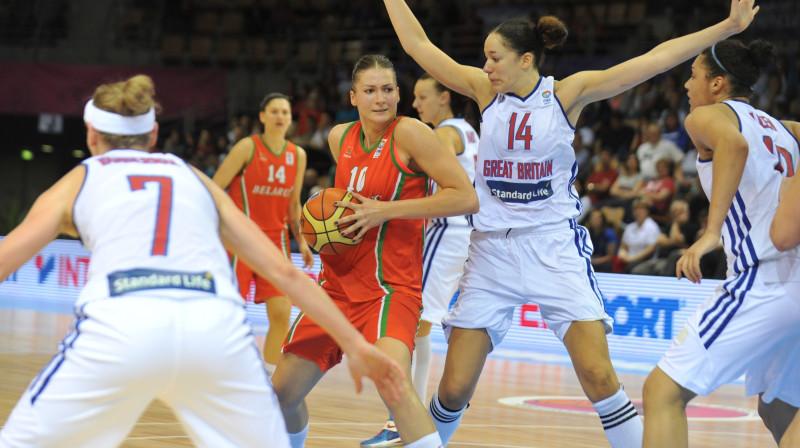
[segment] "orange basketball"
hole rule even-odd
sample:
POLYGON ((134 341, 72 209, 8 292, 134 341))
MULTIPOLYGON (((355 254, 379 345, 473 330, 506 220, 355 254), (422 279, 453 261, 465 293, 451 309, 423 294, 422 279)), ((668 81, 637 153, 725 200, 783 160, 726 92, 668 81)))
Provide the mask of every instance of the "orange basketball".
POLYGON ((321 254, 341 254, 347 252, 357 244, 352 238, 355 234, 350 234, 348 238, 340 232, 348 227, 353 223, 346 223, 339 226, 334 225, 334 222, 343 217, 355 213, 351 209, 344 207, 337 207, 333 205, 335 201, 361 203, 349 191, 339 188, 328 188, 320 191, 309 198, 303 208, 301 219, 302 233, 308 244, 321 254))

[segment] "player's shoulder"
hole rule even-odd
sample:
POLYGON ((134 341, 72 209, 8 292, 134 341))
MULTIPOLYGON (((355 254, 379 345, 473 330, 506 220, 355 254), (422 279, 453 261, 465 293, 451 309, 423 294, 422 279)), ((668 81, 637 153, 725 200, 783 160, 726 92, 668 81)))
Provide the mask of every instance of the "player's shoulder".
POLYGON ((409 133, 428 132, 432 132, 431 128, 426 124, 415 118, 406 116, 400 116, 395 128, 395 133, 409 133))

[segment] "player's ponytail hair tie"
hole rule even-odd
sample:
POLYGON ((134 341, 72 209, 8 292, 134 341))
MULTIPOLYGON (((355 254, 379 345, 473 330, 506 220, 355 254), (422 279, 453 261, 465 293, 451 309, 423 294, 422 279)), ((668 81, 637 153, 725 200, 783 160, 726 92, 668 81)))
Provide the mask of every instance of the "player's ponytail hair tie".
POLYGON ((84 110, 84 121, 91 124, 94 129, 101 132, 114 135, 141 135, 151 132, 155 126, 155 109, 151 107, 148 112, 135 116, 125 116, 115 113, 103 110, 95 106, 91 98, 86 104, 84 110))
POLYGON ((729 75, 732 79, 739 83, 743 85, 748 86, 751 91, 755 91, 755 87, 751 85, 745 83, 735 76, 725 68, 719 59, 716 54, 715 49, 716 43, 711 48, 711 54, 713 58, 717 64, 722 70, 725 74, 729 75))

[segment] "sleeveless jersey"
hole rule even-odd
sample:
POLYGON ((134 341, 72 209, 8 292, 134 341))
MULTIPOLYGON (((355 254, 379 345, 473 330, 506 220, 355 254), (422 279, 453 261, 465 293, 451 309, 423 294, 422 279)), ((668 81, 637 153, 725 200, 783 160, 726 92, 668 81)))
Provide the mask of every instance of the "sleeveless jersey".
POLYGON ((113 150, 102 155, 92 157, 81 163, 87 168, 85 180, 74 204, 73 221, 83 243, 91 252, 86 284, 77 301, 77 307, 89 301, 124 295, 156 296, 181 299, 214 295, 241 302, 227 255, 218 235, 219 217, 214 200, 204 184, 185 162, 172 154, 151 154, 135 150, 113 150))
MULTIPOLYGON (((769 234, 770 225, 778 205, 778 197, 782 176, 792 176, 800 156, 797 139, 778 120, 742 101, 728 100, 723 103, 732 108, 738 118, 740 131, 748 143, 749 148, 741 180, 721 232, 728 265, 728 276, 740 273, 765 261, 782 257, 797 256, 797 249, 781 253, 772 244, 769 234)), ((707 198, 711 198, 713 160, 698 159, 697 164, 699 177, 707 198)))
MULTIPOLYGON (((448 118, 440 123, 436 128, 440 128, 448 126, 454 128, 459 132, 464 149, 461 153, 457 155, 457 159, 469 177, 470 181, 474 183, 475 177, 475 167, 477 162, 478 144, 478 134, 472 126, 463 118, 448 118)), ((447 226, 451 225, 462 226, 469 226, 468 216, 463 215, 444 218, 436 218, 431 220, 431 224, 435 226, 447 226)), ((431 179, 429 187, 430 194, 434 194, 439 186, 431 179)))
POLYGON ((229 195, 239 208, 265 232, 282 230, 287 229, 288 212, 297 172, 297 153, 296 146, 289 140, 277 155, 268 148, 260 135, 253 135, 254 151, 251 160, 246 164, 241 173, 234 178, 229 188, 229 195))
MULTIPOLYGON (((348 252, 338 255, 321 255, 322 267, 320 282, 326 290, 345 294, 351 302, 375 300, 396 291, 421 297, 424 229, 425 219, 394 219, 369 230, 361 243, 348 252)), ((422 198, 427 195, 427 175, 414 173, 396 157, 393 136, 394 128, 403 117, 398 117, 385 133, 382 139, 370 148, 364 146, 361 122, 357 121, 351 124, 345 132, 340 147, 334 187, 352 190, 375 200, 388 201, 422 198)))
POLYGON ((538 226, 562 222, 579 217, 582 205, 573 184, 577 174, 577 166, 572 143, 575 129, 569 122, 561 105, 554 93, 554 81, 552 77, 541 77, 536 87, 525 99, 512 94, 498 94, 483 111, 475 186, 481 209, 472 219, 476 230, 487 231, 538 226))

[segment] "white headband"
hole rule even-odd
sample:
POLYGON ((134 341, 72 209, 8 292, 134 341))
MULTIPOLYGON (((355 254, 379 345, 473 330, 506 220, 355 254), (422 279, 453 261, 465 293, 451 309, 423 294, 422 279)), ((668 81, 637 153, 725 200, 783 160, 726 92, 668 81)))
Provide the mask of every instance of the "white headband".
POLYGON ((94 129, 104 133, 116 135, 139 135, 148 133, 154 129, 155 125, 155 110, 151 107, 149 111, 143 114, 135 116, 125 116, 100 109, 93 104, 93 100, 90 99, 86 104, 84 111, 84 121, 91 124, 94 129))

